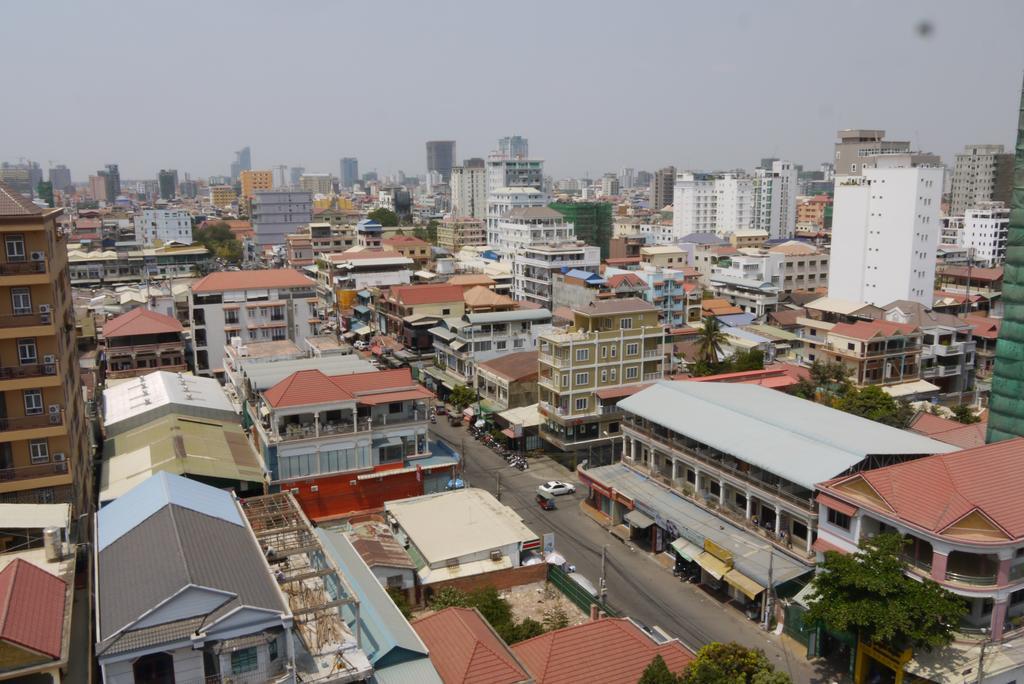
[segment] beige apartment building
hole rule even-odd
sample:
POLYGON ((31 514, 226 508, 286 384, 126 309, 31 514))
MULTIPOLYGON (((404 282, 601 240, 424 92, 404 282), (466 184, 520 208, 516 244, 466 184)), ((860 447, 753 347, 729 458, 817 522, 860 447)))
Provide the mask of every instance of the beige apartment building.
POLYGON ((573 311, 574 321, 570 327, 539 337, 538 407, 543 419, 540 434, 545 441, 564 451, 607 449, 613 442, 620 442, 620 414, 616 403, 649 383, 663 378, 665 365, 665 331, 659 320, 659 308, 638 298, 629 298, 594 302, 573 311))
POLYGON ((87 513, 91 494, 91 467, 76 350, 75 325, 67 264, 66 238, 56 223, 63 210, 41 208, 0 182, 0 233, 3 239, 3 250, 0 254, 0 503, 72 503, 77 514, 87 513))
POLYGON ((452 252, 456 252, 465 246, 481 246, 486 245, 486 230, 482 219, 465 217, 453 217, 449 216, 444 218, 437 228, 437 245, 452 252))

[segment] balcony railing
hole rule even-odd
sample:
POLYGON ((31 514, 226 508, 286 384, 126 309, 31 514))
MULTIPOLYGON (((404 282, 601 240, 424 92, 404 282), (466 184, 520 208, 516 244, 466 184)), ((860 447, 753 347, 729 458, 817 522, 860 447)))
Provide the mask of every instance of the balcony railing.
POLYGON ((978 575, 959 573, 947 570, 945 576, 946 580, 976 586, 993 586, 997 584, 997 577, 995 574, 989 575, 978 575))
POLYGON ((423 412, 412 415, 396 416, 381 415, 370 418, 361 418, 354 423, 350 421, 337 421, 320 424, 319 433, 313 424, 290 424, 280 428, 277 437, 270 432, 267 437, 272 441, 293 441, 367 432, 377 428, 425 422, 427 420, 423 412))
POLYGON ((665 354, 660 350, 645 350, 643 354, 644 358, 652 359, 663 358, 665 354))
POLYGON ((53 321, 52 313, 33 313, 0 315, 0 328, 11 328, 32 326, 45 325, 50 325, 53 321))
POLYGON ((46 273, 46 261, 25 261, 23 262, 12 262, 0 263, 0 276, 29 275, 46 273))
POLYGON ((66 474, 69 472, 69 467, 67 462, 57 462, 17 467, 0 468, 0 482, 5 482, 27 480, 66 474))
POLYGON ((51 376, 56 376, 58 373, 58 365, 55 361, 54 363, 36 363, 10 367, 0 367, 0 381, 51 376))
POLYGON ((0 432, 34 429, 59 426, 63 424, 63 407, 60 412, 54 413, 44 413, 40 415, 21 417, 10 417, 0 418, 0 432))
POLYGON ((112 370, 108 370, 105 375, 109 379, 119 379, 135 377, 140 374, 158 371, 162 371, 174 373, 183 372, 189 370, 186 363, 171 365, 164 365, 153 367, 142 367, 112 370))
POLYGON ((141 345, 108 346, 107 351, 107 356, 149 354, 157 354, 165 352, 173 352, 184 353, 184 344, 181 342, 165 342, 160 343, 141 345))
POLYGON ((562 368, 570 365, 570 361, 568 359, 548 354, 540 353, 538 356, 538 361, 562 368))

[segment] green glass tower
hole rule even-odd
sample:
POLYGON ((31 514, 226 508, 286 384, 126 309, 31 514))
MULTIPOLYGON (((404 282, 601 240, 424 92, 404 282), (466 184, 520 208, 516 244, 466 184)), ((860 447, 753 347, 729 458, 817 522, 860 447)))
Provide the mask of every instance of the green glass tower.
POLYGON ((1024 86, 1022 92, 1015 155, 1011 209, 1002 292, 1004 315, 997 343, 989 408, 987 442, 991 443, 1024 435, 1024 86))

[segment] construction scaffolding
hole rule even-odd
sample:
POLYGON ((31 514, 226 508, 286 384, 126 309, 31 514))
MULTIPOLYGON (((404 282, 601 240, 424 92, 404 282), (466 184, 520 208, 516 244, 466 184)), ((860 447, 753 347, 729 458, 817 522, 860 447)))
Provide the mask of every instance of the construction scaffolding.
POLYGON ((285 596, 294 619, 295 631, 312 659, 316 671, 299 677, 300 681, 334 682, 351 681, 363 678, 369 665, 362 648, 358 598, 344 576, 322 547, 311 524, 289 491, 239 500, 240 505, 264 553, 271 571, 285 596), (346 605, 355 615, 355 634, 350 630, 340 612, 346 605))

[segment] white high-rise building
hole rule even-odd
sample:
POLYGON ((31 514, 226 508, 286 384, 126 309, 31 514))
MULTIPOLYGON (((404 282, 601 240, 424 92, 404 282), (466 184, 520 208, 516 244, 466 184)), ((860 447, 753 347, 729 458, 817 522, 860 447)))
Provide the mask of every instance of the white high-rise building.
POLYGON ((636 168, 624 167, 620 171, 618 177, 620 185, 622 189, 633 189, 636 185, 636 168))
POLYGON ((508 211, 516 207, 528 207, 547 206, 548 196, 543 191, 543 161, 523 158, 509 158, 500 153, 490 155, 486 162, 486 183, 487 189, 486 216, 489 245, 495 243, 498 220, 508 211))
POLYGON ((977 207, 965 210, 960 237, 959 246, 967 248, 974 264, 986 267, 994 267, 1003 263, 1006 256, 1010 210, 1001 202, 980 202, 977 207))
POLYGON ((543 205, 537 206, 521 206, 515 207, 504 213, 498 221, 497 230, 489 244, 505 255, 510 256, 525 247, 541 244, 561 243, 575 240, 574 224, 566 221, 562 213, 543 205))
POLYGON ((749 176, 731 173, 718 176, 686 172, 678 174, 674 190, 673 209, 673 231, 678 238, 697 232, 713 232, 726 237, 737 231, 750 229, 753 221, 753 181, 749 176))
POLYGON ((528 140, 518 135, 514 135, 501 138, 498 142, 498 153, 508 159, 524 159, 529 157, 528 140))
POLYGON ((142 209, 135 215, 135 231, 137 240, 146 245, 153 245, 157 243, 177 242, 184 244, 191 244, 193 240, 191 217, 187 211, 176 209, 142 209))
POLYGON ((461 166, 452 168, 451 185, 452 214, 457 217, 471 217, 481 219, 486 219, 486 205, 487 195, 485 167, 461 166))
POLYGON ((512 251, 509 237, 502 234, 506 217, 514 210, 533 208, 546 208, 549 202, 548 195, 532 187, 509 187, 498 188, 489 194, 487 208, 487 243, 499 249, 506 258, 511 256, 512 251))
POLYGON ((798 175, 795 164, 788 161, 774 160, 771 169, 757 169, 753 181, 753 228, 768 232, 770 239, 790 239, 795 235, 797 183, 798 175))
POLYGON ((605 173, 600 181, 600 192, 602 197, 614 197, 620 195, 620 185, 618 177, 612 173, 605 173))
POLYGON ((748 176, 730 173, 718 178, 715 183, 716 203, 716 225, 715 232, 721 236, 727 236, 738 231, 751 229, 753 222, 753 206, 754 180, 748 176))
POLYGON ((936 253, 941 231, 940 209, 944 171, 942 166, 866 167, 860 176, 836 176, 829 282, 829 296, 849 301, 864 302, 880 306, 899 299, 916 301, 929 308, 934 304, 934 284, 936 253))

